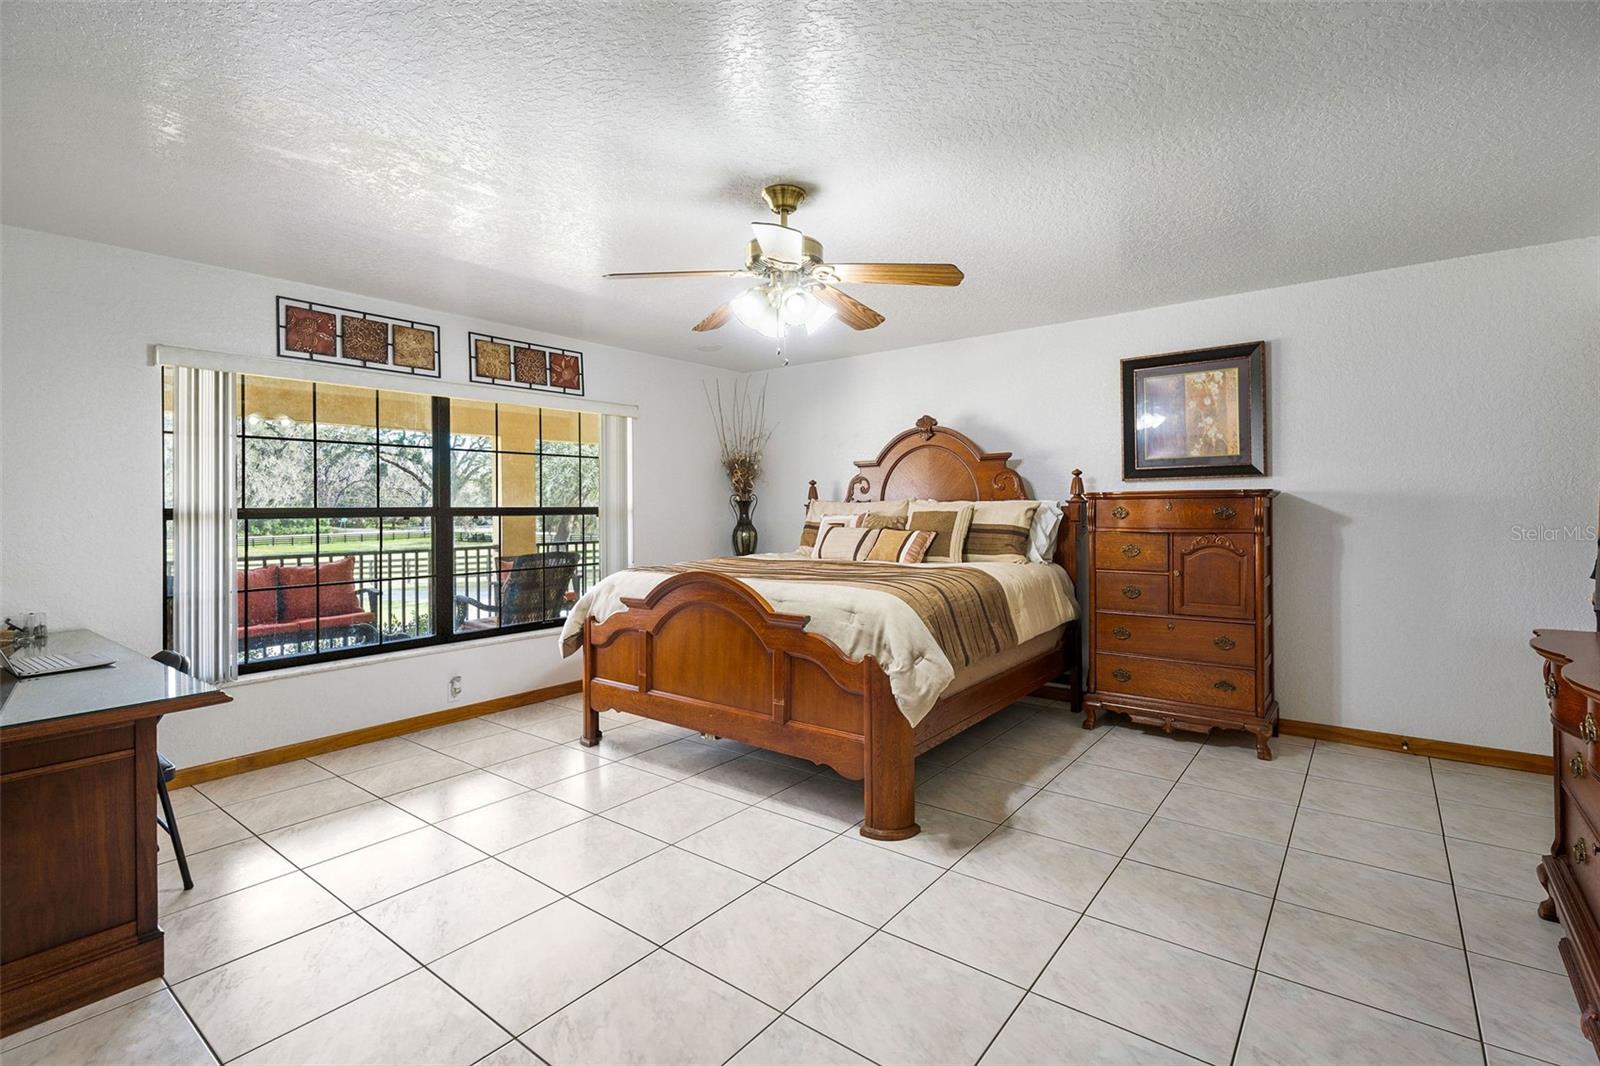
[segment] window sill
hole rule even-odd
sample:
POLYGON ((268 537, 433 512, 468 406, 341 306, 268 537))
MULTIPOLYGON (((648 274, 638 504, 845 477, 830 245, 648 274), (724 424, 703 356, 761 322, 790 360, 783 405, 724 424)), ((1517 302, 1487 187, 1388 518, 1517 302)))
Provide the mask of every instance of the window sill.
POLYGON ((399 650, 389 653, 356 657, 332 662, 311 663, 243 675, 222 685, 224 690, 289 678, 293 678, 349 669, 370 668, 398 660, 422 657, 506 644, 519 641, 558 639, 562 631, 560 626, 526 632, 399 650))

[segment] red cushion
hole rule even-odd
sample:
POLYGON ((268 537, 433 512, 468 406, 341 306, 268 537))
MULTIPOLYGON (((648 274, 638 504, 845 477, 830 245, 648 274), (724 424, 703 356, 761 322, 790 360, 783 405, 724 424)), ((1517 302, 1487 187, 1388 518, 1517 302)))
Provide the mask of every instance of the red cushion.
POLYGON ((353 583, 356 561, 353 555, 317 566, 297 567, 286 566, 280 567, 283 604, 281 618, 286 622, 332 615, 359 612, 360 606, 352 584, 321 588, 321 606, 319 611, 317 583, 353 583))
POLYGON ((246 593, 242 590, 237 593, 237 616, 241 624, 247 621, 252 627, 276 622, 278 617, 278 594, 273 587, 279 584, 280 567, 275 564, 237 572, 237 586, 240 590, 251 589, 272 589, 272 591, 246 593))

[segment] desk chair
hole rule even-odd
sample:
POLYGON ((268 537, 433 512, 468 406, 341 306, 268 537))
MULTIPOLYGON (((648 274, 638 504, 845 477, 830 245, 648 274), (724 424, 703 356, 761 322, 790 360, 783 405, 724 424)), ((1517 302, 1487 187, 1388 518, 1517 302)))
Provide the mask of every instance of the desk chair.
MULTIPOLYGON (((165 819, 158 817, 158 825, 167 832, 173 845, 185 891, 194 887, 167 787, 176 774, 175 765, 158 751, 158 792, 165 819)), ((162 650, 151 657, 156 661, 185 674, 190 673, 191 665, 187 656, 170 650, 162 650)))

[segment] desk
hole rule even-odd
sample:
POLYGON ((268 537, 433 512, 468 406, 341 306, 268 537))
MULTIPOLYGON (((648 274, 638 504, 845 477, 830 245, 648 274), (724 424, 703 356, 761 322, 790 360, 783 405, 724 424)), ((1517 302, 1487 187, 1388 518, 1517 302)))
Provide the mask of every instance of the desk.
POLYGON ((24 680, 0 676, 0 963, 0 1036, 164 974, 156 888, 156 723, 164 713, 230 701, 224 693, 86 630, 54 633, 42 650, 60 654, 98 653, 116 658, 116 666, 24 680))

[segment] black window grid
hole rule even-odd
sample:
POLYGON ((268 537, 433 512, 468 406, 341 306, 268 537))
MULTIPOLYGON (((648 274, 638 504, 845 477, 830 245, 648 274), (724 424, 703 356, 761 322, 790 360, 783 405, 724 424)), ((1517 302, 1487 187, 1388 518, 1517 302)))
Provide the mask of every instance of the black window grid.
MULTIPOLYGON (((255 564, 326 565, 324 538, 329 520, 376 519, 377 545, 373 552, 356 553, 354 581, 270 586, 280 597, 285 589, 312 589, 319 598, 324 588, 370 589, 377 639, 352 643, 345 629, 325 635, 319 599, 309 640, 286 640, 275 646, 252 640, 252 628, 269 638, 284 635, 249 622, 248 595, 269 590, 245 588, 245 608, 240 619, 241 673, 384 653, 389 650, 450 643, 562 625, 561 616, 458 632, 455 623, 457 585, 483 577, 472 590, 480 601, 500 575, 498 545, 457 545, 456 518, 536 518, 541 546, 546 544, 547 522, 565 519, 578 530, 577 539, 553 547, 574 550, 580 559, 568 600, 582 593, 599 575, 598 500, 587 502, 584 485, 598 486, 598 441, 584 440, 585 417, 574 413, 579 440, 558 450, 544 447, 544 409, 540 407, 537 446, 531 451, 504 448, 463 449, 537 457, 541 500, 546 483, 543 464, 546 456, 576 460, 581 505, 565 507, 450 505, 450 399, 431 397, 432 428, 426 449, 431 451, 431 505, 330 507, 320 500, 321 443, 369 444, 376 449, 417 446, 384 443, 380 390, 375 388, 373 440, 357 442, 323 435, 317 409, 319 388, 313 383, 310 436, 290 437, 248 432, 247 392, 251 378, 246 377, 240 390, 238 427, 239 569, 256 569, 255 564), (253 439, 302 441, 311 445, 310 507, 248 507, 246 441, 253 439), (271 520, 311 520, 312 551, 295 555, 255 556, 250 550, 250 523, 271 520), (426 612, 419 606, 411 614, 419 631, 425 616, 427 631, 411 632, 404 609, 398 631, 385 633, 396 586, 406 598, 408 582, 426 589, 426 612), (391 521, 426 520, 428 546, 399 552, 386 548, 391 521), (255 654, 257 644, 273 651, 255 654), (584 463, 596 464, 588 475, 584 463)), ((165 589, 169 638, 172 571, 170 553, 164 545, 167 562, 165 589)), ((500 405, 495 404, 495 441, 500 441, 500 405)), ((497 497, 500 478, 490 475, 497 497)), ((166 507, 163 515, 170 526, 171 508, 166 507)))

